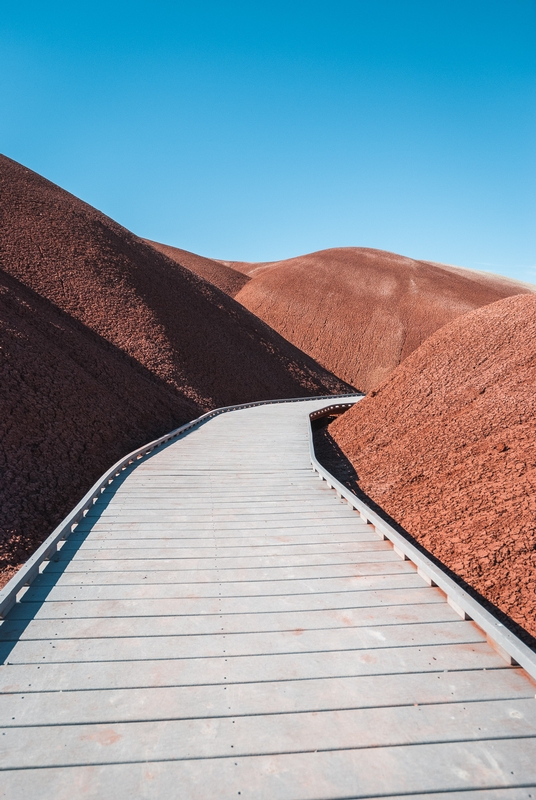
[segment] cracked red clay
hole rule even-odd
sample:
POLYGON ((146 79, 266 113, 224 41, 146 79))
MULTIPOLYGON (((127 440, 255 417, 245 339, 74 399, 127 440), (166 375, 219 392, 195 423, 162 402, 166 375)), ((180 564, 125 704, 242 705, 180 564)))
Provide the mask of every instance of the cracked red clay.
POLYGON ((461 317, 435 333, 402 363, 378 389, 329 426, 329 432, 356 469, 360 487, 425 548, 534 636, 536 627, 536 296, 523 294, 500 301, 461 317))

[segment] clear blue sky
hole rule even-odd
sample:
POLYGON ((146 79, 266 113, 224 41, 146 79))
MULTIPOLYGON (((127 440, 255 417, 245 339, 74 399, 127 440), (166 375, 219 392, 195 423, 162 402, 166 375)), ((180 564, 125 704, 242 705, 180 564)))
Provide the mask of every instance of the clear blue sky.
POLYGON ((222 259, 274 260, 333 246, 365 246, 506 274, 536 283, 536 0, 312 0, 149 2, 29 2, 3 3, 0 18, 0 150, 89 202, 140 235, 222 259))

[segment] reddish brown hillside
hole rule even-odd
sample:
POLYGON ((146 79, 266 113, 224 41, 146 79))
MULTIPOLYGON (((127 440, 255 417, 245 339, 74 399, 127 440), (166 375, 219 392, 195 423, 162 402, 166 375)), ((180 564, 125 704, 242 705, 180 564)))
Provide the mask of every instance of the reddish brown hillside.
POLYGON ((264 268, 273 266, 282 262, 275 261, 273 262, 250 262, 228 261, 219 261, 219 263, 243 274, 251 278, 254 274, 259 272, 264 268))
POLYGON ((124 454, 195 416, 197 408, 123 353, 0 270, 0 483, 2 490, 0 509, 0 586, 76 503, 103 472, 124 454))
POLYGON ((366 391, 375 387, 391 373, 394 368, 436 330, 462 314, 505 297, 532 291, 530 286, 496 276, 414 260, 383 251, 361 248, 338 248, 278 262, 259 264, 224 263, 248 273, 251 279, 236 296, 237 300, 294 344, 344 380, 366 391))
POLYGON ((312 361, 215 287, 174 262, 90 206, 13 161, 0 156, 0 263, 5 271, 77 319, 136 360, 202 409, 251 400, 345 391, 346 386, 312 361))
POLYGON ((145 242, 157 250, 216 286, 233 298, 250 279, 247 275, 228 266, 221 262, 203 257, 182 249, 158 243, 144 238, 145 242))
POLYGON ((1 406, 0 411, 0 540, 5 568, 19 562, 50 530, 107 467, 130 449, 213 407, 254 400, 344 392, 349 388, 215 287, 174 262, 86 204, 13 161, 0 156, 0 262, 4 271, 0 285, 1 406))
POLYGON ((536 636, 536 297, 523 295, 502 300, 458 319, 436 333, 402 363, 373 396, 369 396, 329 427, 330 433, 356 468, 360 487, 433 554, 527 630, 536 636))

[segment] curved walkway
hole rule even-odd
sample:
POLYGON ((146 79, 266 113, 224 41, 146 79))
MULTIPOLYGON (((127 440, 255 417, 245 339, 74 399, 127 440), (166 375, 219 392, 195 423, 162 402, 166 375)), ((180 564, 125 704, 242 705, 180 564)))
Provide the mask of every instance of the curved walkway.
POLYGON ((417 571, 312 472, 309 455, 309 413, 326 405, 326 399, 246 408, 217 416, 128 470, 108 488, 0 626, 1 688, 0 798, 68 798, 297 798, 434 797, 517 800, 536 796, 536 688, 523 669, 508 666, 473 622, 460 619, 438 588, 428 586, 417 571))

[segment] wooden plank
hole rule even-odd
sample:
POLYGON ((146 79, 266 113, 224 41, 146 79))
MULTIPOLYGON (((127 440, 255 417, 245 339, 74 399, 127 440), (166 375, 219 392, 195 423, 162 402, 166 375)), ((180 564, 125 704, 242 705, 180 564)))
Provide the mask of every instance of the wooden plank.
POLYGON ((377 541, 379 537, 375 532, 370 530, 362 533, 348 532, 327 534, 321 533, 270 535, 215 536, 213 531, 206 531, 204 535, 192 535, 187 531, 181 530, 177 532, 154 532, 149 534, 143 531, 114 534, 107 532, 77 535, 73 532, 63 547, 69 547, 71 552, 100 549, 105 550, 116 548, 146 548, 171 546, 178 547, 213 547, 217 545, 220 549, 243 547, 280 547, 283 553, 288 546, 304 546, 309 548, 316 545, 331 545, 348 544, 358 541, 377 541))
MULTIPOLYGON (((348 516, 340 517, 337 511, 302 514, 293 514, 281 511, 272 513, 262 512, 258 514, 246 514, 218 512, 213 512, 196 515, 178 511, 128 511, 124 510, 104 518, 98 517, 101 526, 120 518, 122 525, 126 525, 130 522, 140 525, 145 521, 153 521, 157 519, 160 525, 174 522, 200 530, 212 520, 223 530, 232 529, 237 524, 255 529, 267 527, 291 528, 296 527, 303 527, 312 522, 317 524, 328 523, 332 520, 336 524, 340 524, 346 521, 353 525, 354 517, 348 516)), ((88 514, 85 518, 89 523, 98 518, 92 514, 88 514)))
POLYGON ((411 562, 405 562, 389 553, 389 560, 348 564, 333 564, 297 567, 228 569, 221 571, 218 576, 214 576, 214 570, 161 570, 154 572, 147 570, 129 570, 118 572, 92 572, 69 570, 50 572, 47 566, 28 591, 27 599, 31 599, 31 592, 41 586, 86 585, 128 585, 142 582, 159 583, 169 583, 242 582, 267 582, 281 580, 289 581, 309 579, 326 579, 367 575, 412 573, 416 571, 411 562))
POLYGON ((398 675, 396 681, 389 676, 314 679, 305 681, 283 681, 276 683, 231 684, 223 691, 221 686, 187 687, 167 687, 59 692, 33 692, 31 688, 22 694, 4 694, 0 696, 0 716, 7 726, 49 725, 129 722, 169 719, 221 718, 240 716, 398 706, 429 705, 433 704, 516 699, 533 700, 533 691, 519 670, 502 670, 398 675))
MULTIPOLYGON (((179 493, 175 487, 159 497, 141 496, 139 492, 117 495, 108 502, 102 499, 97 502, 88 516, 100 517, 104 520, 118 513, 139 513, 157 511, 169 512, 182 511, 189 513, 203 513, 207 506, 213 506, 214 513, 232 512, 249 514, 256 513, 268 514, 275 513, 297 514, 301 516, 310 514, 314 515, 318 512, 338 513, 340 504, 332 497, 308 496, 307 507, 303 508, 303 491, 299 497, 286 498, 277 494, 277 499, 267 499, 263 496, 244 494, 243 487, 234 497, 230 491, 216 500, 212 493, 207 497, 198 497, 189 492, 179 493)), ((342 505, 345 515, 357 517, 356 513, 346 505, 342 505)), ((265 497, 274 497, 274 492, 265 497)))
MULTIPOLYGON (((322 555, 279 557, 227 559, 224 564, 222 559, 218 558, 218 568, 223 574, 227 570, 299 568, 306 567, 348 565, 354 567, 367 563, 378 562, 398 561, 399 557, 388 546, 377 548, 354 554, 337 553, 322 555)), ((66 563, 62 563, 53 559, 47 566, 47 574, 59 573, 83 570, 87 574, 103 571, 117 572, 122 571, 149 571, 148 559, 139 560, 129 559, 90 561, 77 557, 66 563)), ((185 570, 192 571, 216 569, 209 559, 191 559, 187 560, 162 558, 151 560, 150 570, 155 572, 159 570, 185 570)))
POLYGON ((456 622, 411 624, 377 627, 348 627, 320 630, 294 628, 286 631, 197 634, 137 637, 133 631, 130 637, 114 638, 62 638, 61 633, 48 640, 31 638, 31 629, 27 638, 22 638, 9 658, 12 663, 75 662, 124 661, 137 660, 144 651, 149 652, 152 659, 203 659, 224 656, 229 659, 237 657, 300 653, 313 653, 335 651, 372 651, 378 648, 406 648, 457 643, 473 643, 486 641, 475 625, 456 622))
POLYGON ((523 747, 515 740, 418 745, 414 746, 237 758, 232 756, 228 758, 130 764, 48 769, 42 774, 37 770, 15 770, 3 775, 4 793, 12 800, 27 800, 30 786, 39 787, 39 800, 72 800, 73 796, 96 800, 104 798, 169 797, 180 787, 181 795, 196 800, 236 800, 237 796, 253 798, 265 797, 274 800, 333 798, 351 797, 357 800, 386 795, 447 792, 467 790, 486 792, 514 782, 519 786, 534 786, 535 740, 523 740, 523 747))
POLYGON ((199 661, 194 659, 172 660, 152 660, 146 649, 140 652, 138 661, 118 662, 73 663, 67 669, 63 663, 46 663, 43 658, 41 664, 9 665, 0 667, 0 691, 20 692, 27 689, 46 691, 52 686, 58 691, 159 686, 177 686, 243 683, 267 681, 306 680, 313 678, 377 675, 397 675, 417 672, 421 673, 506 668, 504 660, 485 643, 377 649, 372 651, 355 651, 304 653, 281 655, 236 657, 225 661, 225 657, 203 659, 201 673, 199 661))
POLYGON ((237 545, 230 547, 222 546, 216 541, 211 545, 196 547, 185 545, 178 547, 173 541, 164 546, 153 546, 143 547, 137 546, 118 548, 109 547, 105 548, 70 547, 68 542, 60 551, 59 562, 74 559, 95 560, 132 560, 169 558, 178 559, 201 559, 218 557, 218 561, 252 557, 262 559, 277 557, 285 559, 294 556, 345 554, 353 555, 357 553, 386 549, 376 546, 382 543, 376 538, 369 537, 364 540, 347 542, 317 543, 294 545, 237 545))
MULTIPOLYGON (((310 497, 304 490, 299 498, 287 502, 283 501, 273 504, 267 504, 264 500, 264 496, 242 485, 240 497, 233 498, 229 491, 225 502, 213 493, 198 496, 191 491, 181 491, 177 486, 169 489, 169 497, 160 495, 150 500, 136 493, 136 502, 123 496, 101 507, 100 501, 95 504, 85 519, 97 518, 112 522, 118 512, 125 511, 134 514, 156 511, 161 510, 167 513, 202 515, 210 511, 220 514, 235 513, 239 515, 255 515, 255 510, 267 516, 284 514, 306 518, 324 513, 334 518, 339 518, 339 509, 344 510, 340 517, 353 520, 356 525, 362 524, 359 515, 345 502, 331 500, 328 502, 323 498, 310 497), (304 498, 311 501, 307 510, 300 512, 300 507, 304 502, 304 498), (108 512, 104 514, 96 513, 101 511, 108 512)), ((277 495, 277 489, 270 489, 269 496, 277 495)))
MULTIPOLYGON (((221 481, 214 483, 207 472, 207 478, 195 483, 183 481, 172 483, 165 489, 164 485, 167 479, 163 478, 145 484, 140 482, 134 486, 130 482, 118 487, 112 498, 112 502, 121 502, 134 496, 141 501, 154 503, 161 499, 166 501, 171 497, 190 497, 195 501, 207 501, 226 504, 232 503, 247 504, 253 498, 261 500, 273 500, 275 496, 282 502, 294 501, 295 505, 303 503, 304 495, 316 502, 320 500, 326 504, 339 505, 339 500, 325 484, 319 481, 311 485, 311 478, 304 479, 298 486, 289 487, 288 477, 278 482, 264 480, 253 483, 241 479, 238 489, 230 482, 223 487, 221 481)), ((106 502, 104 497, 98 503, 106 502)))
POLYGON ((164 528, 158 531, 147 531, 142 528, 126 532, 105 530, 88 532, 79 532, 75 530, 70 536, 66 543, 74 548, 80 545, 80 548, 138 547, 141 539, 148 548, 159 543, 175 542, 181 546, 189 543, 194 546, 206 542, 214 542, 215 536, 225 546, 241 545, 245 544, 251 547, 280 544, 325 544, 358 541, 375 541, 379 536, 371 529, 356 532, 350 529, 327 532, 324 527, 304 533, 289 532, 280 535, 272 533, 260 536, 257 534, 237 536, 222 535, 218 530, 193 536, 181 528, 170 530, 164 528))
MULTIPOLYGON (((193 614, 229 614, 244 613, 244 598, 184 598, 130 600, 53 602, 42 603, 22 602, 16 606, 10 614, 10 619, 59 619, 67 617, 102 617, 179 616, 193 614)), ((347 592, 310 595, 263 597, 253 597, 246 599, 249 613, 295 612, 322 609, 343 609, 383 605, 388 606, 432 602, 444 602, 442 595, 432 588, 421 588, 347 592)))
MULTIPOLYGON (((128 599, 179 597, 242 597, 310 594, 379 589, 422 587, 422 579, 412 571, 400 574, 392 574, 339 578, 284 581, 244 581, 230 582, 159 584, 141 580, 137 585, 101 586, 88 585, 67 587, 63 586, 30 587, 24 596, 23 602, 36 601, 54 601, 128 599)), ((0 628, 0 638, 2 638, 2 628, 0 628)))
POLYGON ((241 508, 231 504, 226 508, 205 502, 199 504, 198 508, 189 507, 185 501, 184 506, 168 507, 164 504, 153 508, 147 507, 137 509, 128 505, 107 507, 101 514, 96 507, 88 513, 85 518, 88 522, 98 519, 100 523, 113 522, 119 517, 125 522, 133 521, 138 522, 157 518, 160 522, 173 521, 179 521, 184 523, 195 522, 203 522, 209 519, 225 521, 239 522, 250 519, 260 519, 266 522, 272 521, 293 522, 293 520, 322 522, 331 520, 346 520, 356 525, 356 514, 343 506, 344 513, 340 514, 337 507, 324 508, 320 507, 310 509, 306 512, 301 512, 297 509, 289 509, 282 507, 254 509, 258 505, 254 499, 250 504, 250 509, 245 506, 241 508))
POLYGON ((53 732, 46 726, 4 728, 0 753, 0 768, 9 769, 183 759, 204 759, 286 753, 392 747, 408 745, 468 741, 478 739, 514 739, 519 750, 536 755, 536 741, 526 743, 525 737, 536 737, 536 704, 533 699, 512 699, 454 704, 407 706, 249 716, 122 723, 114 723, 112 727, 98 725, 54 726, 53 732))
POLYGON ((396 626, 400 624, 410 624, 440 622, 460 622, 460 618, 446 603, 409 605, 358 609, 294 612, 291 619, 287 613, 261 614, 205 615, 153 617, 139 617, 136 621, 134 630, 131 617, 99 618, 67 618, 47 620, 33 619, 29 622, 25 620, 7 620, 2 627, 2 641, 13 641, 14 637, 24 639, 79 638, 141 636, 174 636, 196 634, 260 632, 267 631, 324 630, 334 628, 377 626, 396 626))
MULTIPOLYGON (((336 518, 316 522, 312 520, 307 520, 300 517, 290 523, 283 523, 272 520, 268 521, 262 521, 255 518, 232 522, 220 522, 217 529, 222 532, 244 530, 256 531, 261 530, 299 532, 304 529, 319 528, 325 531, 331 529, 335 531, 343 530, 356 531, 351 520, 336 518)), ((174 525, 178 529, 186 527, 190 530, 206 531, 206 523, 190 522, 187 526, 183 523, 170 521, 131 521, 130 523, 117 517, 117 523, 96 523, 86 527, 82 524, 75 530, 126 530, 140 528, 151 530, 171 530, 174 525)))

